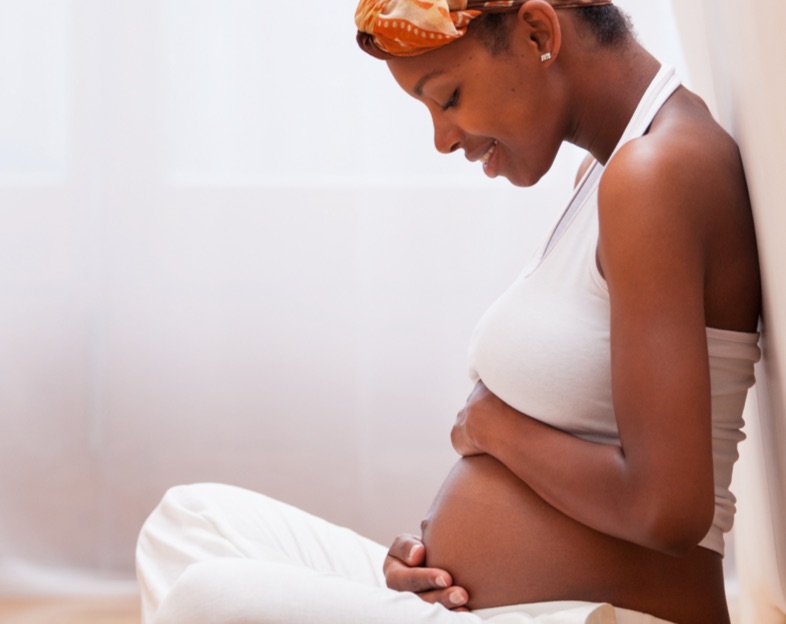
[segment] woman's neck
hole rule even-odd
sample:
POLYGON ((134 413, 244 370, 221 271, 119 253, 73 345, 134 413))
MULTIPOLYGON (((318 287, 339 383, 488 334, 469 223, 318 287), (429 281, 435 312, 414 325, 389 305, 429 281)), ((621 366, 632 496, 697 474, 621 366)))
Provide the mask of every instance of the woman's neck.
POLYGON ((605 164, 612 154, 640 101, 660 67, 660 63, 639 44, 634 41, 622 48, 605 48, 569 55, 567 71, 572 72, 574 79, 570 82, 575 86, 571 93, 573 111, 577 111, 568 140, 590 152, 600 163, 605 164))

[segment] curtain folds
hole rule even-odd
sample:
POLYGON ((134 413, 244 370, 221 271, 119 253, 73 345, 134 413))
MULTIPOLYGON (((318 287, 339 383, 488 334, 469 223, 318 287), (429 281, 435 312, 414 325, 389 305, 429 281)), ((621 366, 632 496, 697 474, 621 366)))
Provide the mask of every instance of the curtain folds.
POLYGON ((786 386, 786 268, 786 253, 781 238, 786 229, 786 212, 782 209, 786 196, 786 122, 781 109, 786 96, 786 41, 780 32, 786 20, 786 4, 780 0, 756 0, 743 4, 729 0, 673 0, 673 4, 694 87, 704 97, 719 119, 738 141, 744 159, 756 222, 764 282, 763 359, 757 371, 757 385, 747 408, 747 442, 742 445, 740 463, 735 477, 738 511, 735 539, 740 588, 741 624, 786 624, 786 438, 786 414, 783 391, 786 386))

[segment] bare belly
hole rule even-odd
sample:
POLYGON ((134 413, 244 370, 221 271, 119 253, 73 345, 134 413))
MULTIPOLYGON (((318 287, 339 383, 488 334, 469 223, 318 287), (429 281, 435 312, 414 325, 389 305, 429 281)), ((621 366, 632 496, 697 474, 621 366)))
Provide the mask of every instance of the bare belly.
POLYGON ((549 505, 500 463, 486 454, 459 460, 446 479, 422 525, 428 567, 444 568, 454 576, 454 583, 468 589, 471 609, 503 605, 556 600, 582 600, 611 603, 617 606, 649 613, 679 624, 728 623, 723 581, 721 559, 717 554, 703 548, 696 548, 685 557, 671 557, 597 532, 571 519, 549 505))

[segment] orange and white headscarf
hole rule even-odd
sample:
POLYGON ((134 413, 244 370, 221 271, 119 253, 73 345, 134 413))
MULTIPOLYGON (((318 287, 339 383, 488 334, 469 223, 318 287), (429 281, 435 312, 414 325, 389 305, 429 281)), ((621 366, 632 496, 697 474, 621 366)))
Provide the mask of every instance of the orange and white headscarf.
MULTIPOLYGON (((527 0, 361 0, 354 16, 358 30, 358 42, 363 50, 378 58, 402 57, 419 55, 452 42, 466 34, 469 23, 484 12, 509 12, 517 10, 527 0)), ((612 0, 550 0, 554 8, 575 8, 611 4, 612 0)))

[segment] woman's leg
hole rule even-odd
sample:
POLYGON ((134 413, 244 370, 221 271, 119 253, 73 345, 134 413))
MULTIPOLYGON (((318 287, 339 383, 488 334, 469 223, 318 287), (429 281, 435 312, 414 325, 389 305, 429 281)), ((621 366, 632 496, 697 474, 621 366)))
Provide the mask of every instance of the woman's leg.
POLYGON ((585 603, 555 603, 482 610, 479 614, 457 613, 425 602, 413 594, 387 590, 381 568, 387 549, 350 531, 262 495, 231 486, 208 484, 172 488, 142 527, 137 550, 137 568, 143 603, 144 624, 479 624, 486 620, 494 624, 589 624, 662 622, 649 616, 616 610, 607 605, 592 605, 585 603))
POLYGON ((202 484, 172 488, 143 526, 137 549, 137 570, 143 598, 143 621, 147 624, 185 623, 202 624, 212 623, 287 624, 306 622, 317 624, 367 624, 480 624, 479 617, 466 613, 456 613, 424 602, 413 594, 396 592, 385 587, 381 568, 387 549, 356 534, 287 505, 243 489, 215 484, 202 484))

